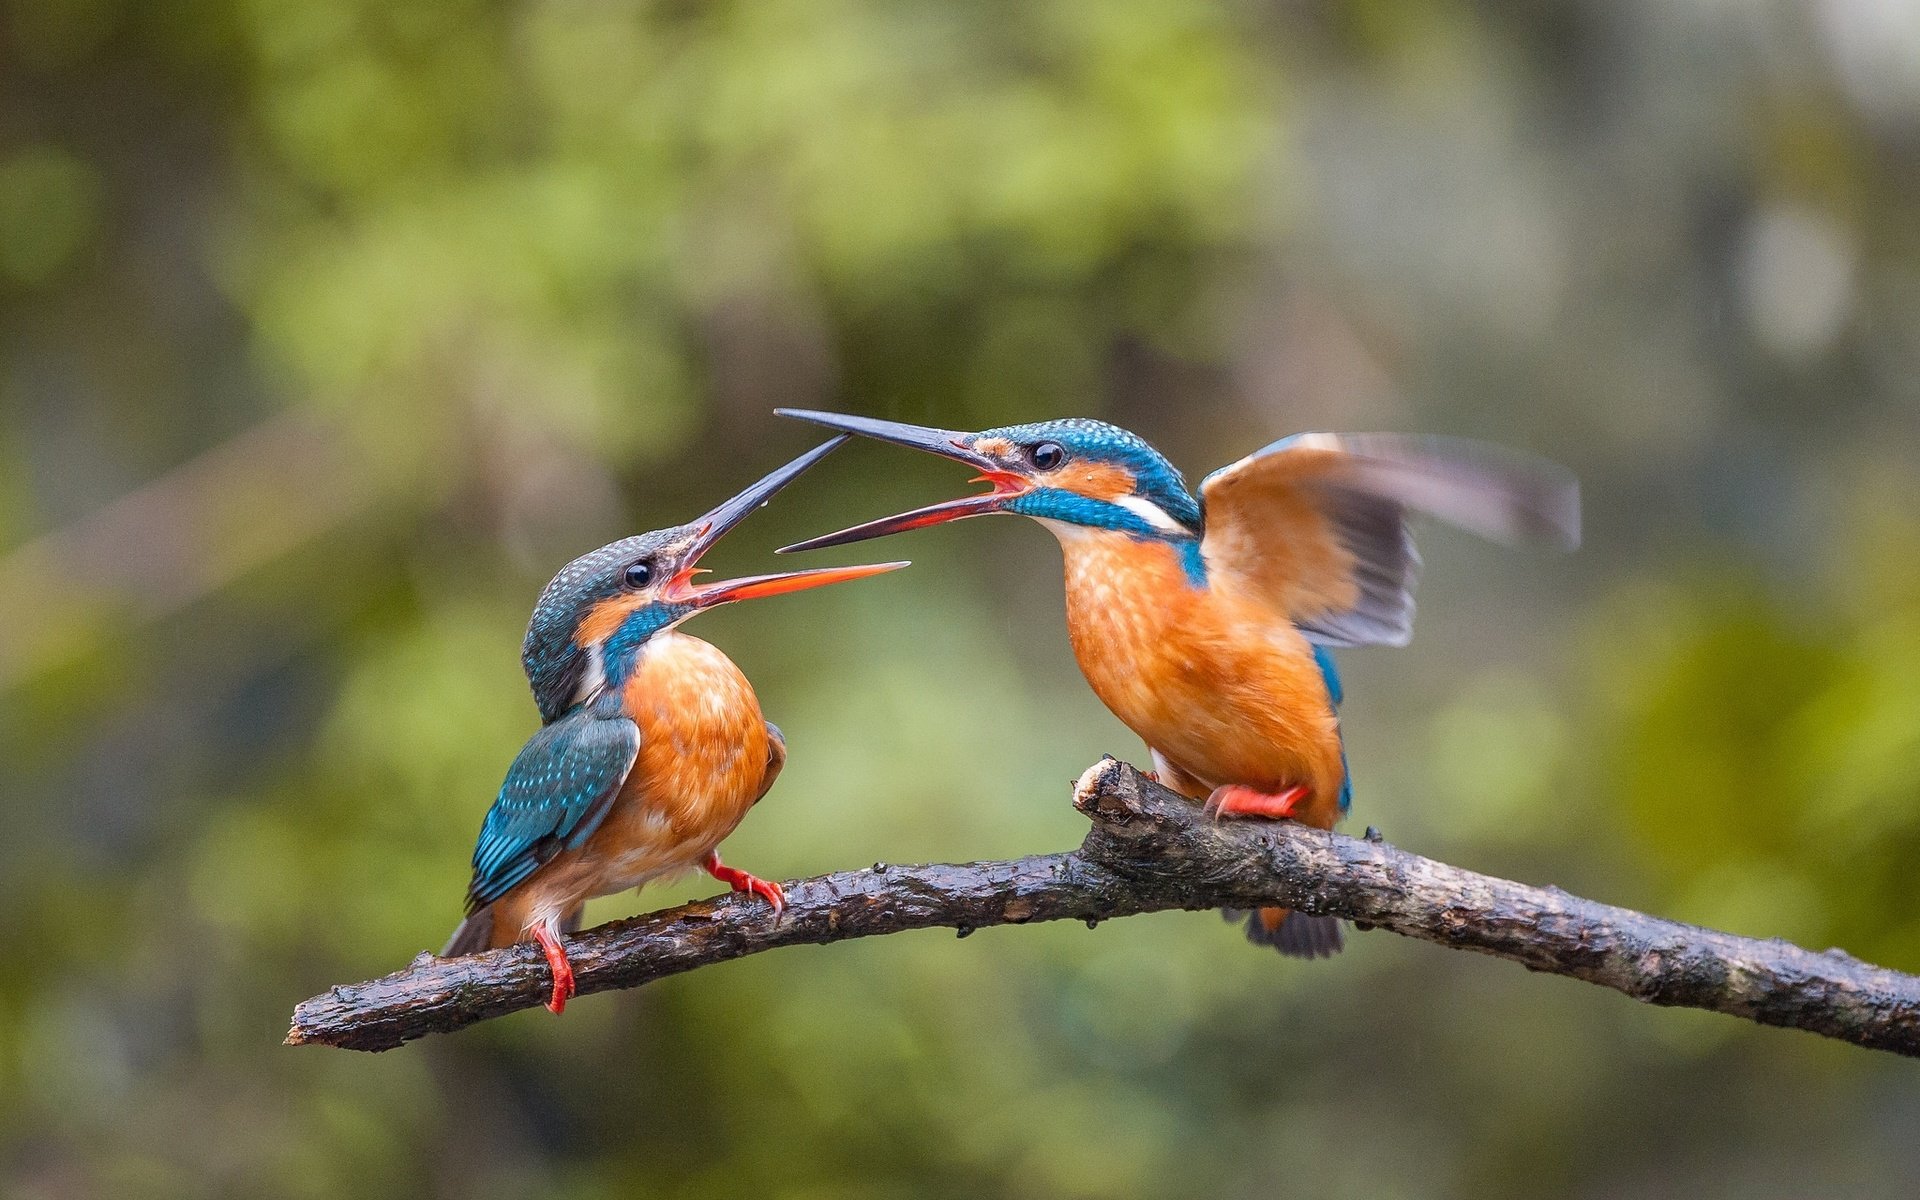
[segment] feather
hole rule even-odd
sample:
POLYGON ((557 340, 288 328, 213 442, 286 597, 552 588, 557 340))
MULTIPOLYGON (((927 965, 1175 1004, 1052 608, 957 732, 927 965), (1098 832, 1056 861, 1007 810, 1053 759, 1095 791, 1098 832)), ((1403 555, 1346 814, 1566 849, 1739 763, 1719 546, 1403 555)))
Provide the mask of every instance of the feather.
POLYGON ((1538 459, 1459 439, 1389 435, 1303 434, 1281 440, 1208 476, 1201 486, 1206 530, 1201 547, 1209 571, 1271 603, 1313 641, 1323 646, 1403 645, 1410 640, 1421 561, 1406 521, 1414 513, 1428 514, 1495 541, 1538 541, 1569 550, 1578 542, 1579 508, 1577 483, 1562 468, 1538 459))
POLYGON ((613 704, 581 707, 537 731, 516 758, 485 820, 473 856, 473 875, 467 900, 472 913, 501 898, 562 850, 578 847, 599 826, 632 769, 640 747, 639 728, 613 704))

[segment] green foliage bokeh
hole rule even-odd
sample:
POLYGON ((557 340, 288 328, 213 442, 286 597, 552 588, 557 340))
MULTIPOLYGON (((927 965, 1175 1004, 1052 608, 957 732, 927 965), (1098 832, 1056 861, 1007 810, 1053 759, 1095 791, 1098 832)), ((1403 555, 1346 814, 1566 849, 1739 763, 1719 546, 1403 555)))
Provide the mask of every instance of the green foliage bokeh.
MULTIPOLYGON (((1345 654, 1355 819, 1420 852, 1683 918, 1920 969, 1920 904, 1907 880, 1920 837, 1920 237, 1920 42, 1892 5, 1468 5, 1450 0, 905 2, 10 0, 0 11, 0 917, 0 1193, 10 1196, 955 1197, 1911 1194, 1920 1088, 1901 1062, 1716 1017, 1644 1009, 1597 990, 1371 933, 1331 964, 1282 963, 1206 914, 879 940, 764 956, 370 1057, 278 1046, 291 1004, 331 983, 389 971, 452 928, 478 819, 534 718, 516 658, 528 607, 554 568, 606 539, 683 520, 809 443, 774 406, 839 407, 962 428, 1078 413, 1128 424, 1197 475, 1294 429, 1392 427, 1482 436, 1567 461, 1587 488, 1588 545, 1567 561, 1511 554, 1435 530, 1413 648, 1345 654)), ((903 539, 909 573, 704 616, 695 628, 740 661, 793 746, 788 772, 727 847, 729 860, 776 879, 887 861, 1017 856, 1078 841, 1066 784, 1101 753, 1142 754, 1079 682, 1062 636, 1056 554, 1039 530, 993 520, 903 539)), ((829 460, 715 552, 721 571, 758 569, 775 545, 955 490, 952 466, 858 445, 829 460)), ((711 890, 691 881, 593 905, 596 920, 711 890)))

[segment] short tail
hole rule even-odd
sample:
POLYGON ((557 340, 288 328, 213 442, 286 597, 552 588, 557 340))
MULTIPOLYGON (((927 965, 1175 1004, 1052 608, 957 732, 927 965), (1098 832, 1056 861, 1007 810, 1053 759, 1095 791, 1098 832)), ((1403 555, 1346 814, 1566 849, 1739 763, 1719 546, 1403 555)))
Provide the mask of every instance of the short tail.
POLYGON ((1283 908, 1270 907, 1255 910, 1223 909, 1221 914, 1230 924, 1245 920, 1247 940, 1257 945, 1269 946, 1288 957, 1309 959, 1330 957, 1344 949, 1344 936, 1341 921, 1336 917, 1312 915, 1283 908))
MULTIPOLYGON (((440 954, 443 958, 479 953, 499 944, 493 940, 494 925, 493 908, 490 904, 477 910, 464 919, 440 954)), ((577 932, 583 923, 584 906, 573 910, 559 925, 560 933, 569 934, 577 932)))
POLYGON ((444 949, 440 952, 440 957, 452 957, 482 952, 491 946, 493 927, 493 911, 490 905, 477 910, 465 918, 455 931, 444 949))

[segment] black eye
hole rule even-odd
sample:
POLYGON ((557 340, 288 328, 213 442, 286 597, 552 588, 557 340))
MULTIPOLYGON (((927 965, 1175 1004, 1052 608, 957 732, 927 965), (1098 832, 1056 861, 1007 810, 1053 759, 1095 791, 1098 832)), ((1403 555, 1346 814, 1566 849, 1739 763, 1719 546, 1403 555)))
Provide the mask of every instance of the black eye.
POLYGON ((1043 470, 1051 470, 1060 466, 1067 460, 1068 455, 1066 449, 1057 442, 1048 441, 1036 444, 1028 451, 1028 456, 1034 467, 1043 470))
POLYGON ((624 582, 628 588, 637 590, 645 588, 652 582, 655 572, 654 564, 649 560, 641 560, 627 565, 624 574, 624 582))

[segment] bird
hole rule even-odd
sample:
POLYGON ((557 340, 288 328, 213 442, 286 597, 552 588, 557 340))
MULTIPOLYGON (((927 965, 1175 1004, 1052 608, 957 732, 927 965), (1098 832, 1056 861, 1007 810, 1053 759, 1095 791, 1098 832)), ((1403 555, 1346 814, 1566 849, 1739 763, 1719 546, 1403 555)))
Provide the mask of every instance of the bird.
MULTIPOLYGON (((1330 830, 1351 807, 1352 788, 1339 711, 1345 696, 1333 649, 1409 642, 1420 566, 1408 519, 1424 513, 1501 542, 1537 541, 1571 550, 1579 539, 1579 491, 1572 475, 1553 463, 1469 440, 1406 435, 1305 433, 1283 438, 1205 477, 1196 496, 1170 461, 1141 436, 1103 421, 1072 417, 968 433, 838 413, 782 408, 777 414, 929 452, 967 464, 991 490, 880 519, 782 548, 782 552, 811 550, 987 514, 1026 515, 1052 531, 1063 549, 1068 632, 1078 665, 1100 701, 1148 745, 1158 782, 1199 801, 1212 816, 1288 819, 1330 830)), ((1299 958, 1328 957, 1345 945, 1338 920, 1269 906, 1225 915, 1244 924, 1249 940, 1299 958)))
POLYGON ((540 945, 552 973, 551 1012, 562 1013, 576 986, 563 938, 579 928, 584 902, 699 867, 733 889, 765 899, 777 922, 786 902, 780 885, 723 864, 717 848, 773 785, 787 758, 781 731, 765 718, 753 688, 738 667, 714 645, 678 631, 683 621, 719 605, 870 577, 909 565, 893 562, 698 582, 700 558, 715 542, 782 488, 848 439, 844 434, 802 455, 690 523, 614 541, 570 562, 544 587, 525 633, 521 658, 542 723, 514 760, 476 839, 464 918, 441 955, 463 955, 531 939, 540 945))

